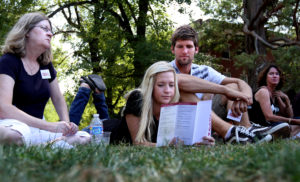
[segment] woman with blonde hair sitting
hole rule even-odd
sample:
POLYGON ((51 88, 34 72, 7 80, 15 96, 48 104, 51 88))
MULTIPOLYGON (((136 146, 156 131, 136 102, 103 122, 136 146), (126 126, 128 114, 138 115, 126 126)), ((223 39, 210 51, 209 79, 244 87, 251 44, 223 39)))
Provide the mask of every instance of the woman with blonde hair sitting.
MULTIPOLYGON (((159 62, 155 63, 148 68, 145 74, 142 82, 140 88, 133 90, 126 95, 127 100, 126 105, 123 112, 123 117, 119 131, 123 131, 123 140, 131 142, 135 145, 154 146, 156 145, 156 142, 161 108, 162 104, 167 104, 171 103, 178 102, 180 96, 177 81, 177 77, 175 71, 171 65, 164 61, 159 62)), ((208 136, 203 138, 205 143, 196 143, 199 144, 203 144, 214 145, 214 139, 208 136)))

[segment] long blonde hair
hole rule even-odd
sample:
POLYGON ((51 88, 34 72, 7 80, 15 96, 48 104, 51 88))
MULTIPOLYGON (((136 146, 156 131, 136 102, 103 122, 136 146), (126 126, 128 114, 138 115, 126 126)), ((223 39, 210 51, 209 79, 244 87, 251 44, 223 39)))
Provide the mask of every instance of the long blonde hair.
MULTIPOLYGON (((4 45, 2 50, 3 54, 8 53, 16 54, 20 57, 24 57, 26 54, 26 35, 31 29, 35 27, 35 25, 41 21, 45 20, 49 21, 52 30, 52 28, 51 23, 48 17, 43 14, 44 13, 38 12, 34 12, 32 13, 28 13, 23 15, 18 21, 7 35, 4 45)), ((52 58, 52 54, 51 49, 48 49, 42 54, 38 57, 38 62, 42 65, 46 65, 51 62, 52 58)))
POLYGON ((142 108, 140 124, 139 128, 135 141, 140 142, 151 141, 151 137, 152 129, 154 124, 153 111, 153 89, 156 79, 156 75, 159 73, 172 71, 174 75, 175 89, 175 94, 172 100, 171 99, 171 103, 176 102, 178 101, 180 96, 178 86, 176 73, 174 69, 170 64, 165 61, 160 61, 153 64, 147 69, 140 87, 139 89, 141 92, 143 97, 143 101, 142 108), (146 135, 147 132, 147 137, 146 135))

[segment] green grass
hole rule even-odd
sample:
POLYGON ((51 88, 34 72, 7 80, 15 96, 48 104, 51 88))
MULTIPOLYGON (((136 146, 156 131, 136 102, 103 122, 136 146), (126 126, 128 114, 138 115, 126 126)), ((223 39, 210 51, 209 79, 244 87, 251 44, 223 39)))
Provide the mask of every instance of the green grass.
POLYGON ((74 182, 79 181, 190 181, 279 181, 300 181, 300 145, 299 141, 292 141, 284 140, 272 143, 242 146, 240 145, 219 145, 212 147, 191 147, 169 148, 157 148, 129 146, 124 145, 103 147, 90 145, 86 146, 79 146, 72 150, 54 149, 47 147, 30 147, 0 146, 0 181, 61 181, 66 182, 70 181, 74 182))

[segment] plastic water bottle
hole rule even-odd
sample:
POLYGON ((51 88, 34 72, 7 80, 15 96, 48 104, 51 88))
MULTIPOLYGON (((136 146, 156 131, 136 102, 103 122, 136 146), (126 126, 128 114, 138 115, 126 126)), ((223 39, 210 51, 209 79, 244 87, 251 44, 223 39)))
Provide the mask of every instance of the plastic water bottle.
POLYGON ((92 138, 93 142, 98 144, 102 142, 101 141, 103 134, 103 122, 100 120, 99 115, 100 114, 93 114, 93 118, 89 127, 90 131, 90 133, 92 136, 92 138))

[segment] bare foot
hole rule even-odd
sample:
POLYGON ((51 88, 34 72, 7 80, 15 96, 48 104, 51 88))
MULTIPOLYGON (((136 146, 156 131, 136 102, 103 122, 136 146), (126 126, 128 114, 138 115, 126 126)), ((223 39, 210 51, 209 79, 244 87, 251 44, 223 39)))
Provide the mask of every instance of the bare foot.
POLYGON ((19 132, 8 127, 0 126, 0 144, 9 144, 9 145, 13 144, 18 145, 20 146, 24 144, 22 135, 19 132))
POLYGON ((69 136, 64 136, 63 140, 72 145, 82 145, 90 143, 91 139, 91 137, 88 133, 80 131, 78 131, 75 135, 69 136))

